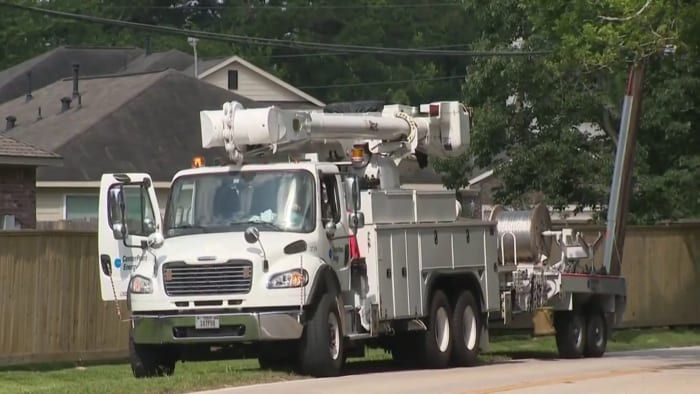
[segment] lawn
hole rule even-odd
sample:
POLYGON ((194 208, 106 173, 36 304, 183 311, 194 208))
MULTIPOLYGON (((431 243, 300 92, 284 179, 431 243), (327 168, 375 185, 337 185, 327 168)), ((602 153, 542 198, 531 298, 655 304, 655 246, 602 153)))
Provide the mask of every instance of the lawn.
MULTIPOLYGON (((204 389, 297 379, 303 377, 290 373, 258 370, 257 360, 234 360, 229 361, 196 362, 178 363, 174 376, 165 378, 137 380, 132 377, 129 365, 123 363, 91 365, 59 364, 24 367, 0 368, 0 393, 178 393, 204 389)), ((608 347, 609 351, 700 345, 700 329, 623 330, 616 332, 608 347)), ((491 351, 481 357, 484 363, 511 358, 539 357, 556 358, 556 349, 553 337, 534 338, 525 334, 508 334, 491 337, 491 351)), ((374 371, 390 370, 394 368, 388 361, 390 357, 381 350, 370 350, 363 359, 349 359, 348 373, 360 373, 374 371)))

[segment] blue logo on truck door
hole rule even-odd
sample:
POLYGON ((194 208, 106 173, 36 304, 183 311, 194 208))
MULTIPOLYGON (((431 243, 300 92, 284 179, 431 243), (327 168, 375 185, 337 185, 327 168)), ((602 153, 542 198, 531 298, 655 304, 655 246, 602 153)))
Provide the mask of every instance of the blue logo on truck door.
POLYGON ((122 264, 122 260, 119 258, 115 258, 114 260, 114 264, 117 269, 119 269, 120 268, 122 264))

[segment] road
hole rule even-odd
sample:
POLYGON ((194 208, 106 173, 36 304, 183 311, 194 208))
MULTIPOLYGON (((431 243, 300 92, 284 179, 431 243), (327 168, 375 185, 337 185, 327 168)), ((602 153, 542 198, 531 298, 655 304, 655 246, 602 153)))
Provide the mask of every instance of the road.
POLYGON ((474 367, 440 370, 415 370, 391 371, 386 363, 371 363, 351 367, 344 377, 322 379, 310 379, 232 388, 201 392, 208 394, 259 394, 320 393, 324 394, 413 393, 427 394, 440 393, 553 393, 561 394, 586 393, 700 393, 700 347, 610 353, 599 359, 562 360, 550 359, 526 359, 507 361, 474 367))

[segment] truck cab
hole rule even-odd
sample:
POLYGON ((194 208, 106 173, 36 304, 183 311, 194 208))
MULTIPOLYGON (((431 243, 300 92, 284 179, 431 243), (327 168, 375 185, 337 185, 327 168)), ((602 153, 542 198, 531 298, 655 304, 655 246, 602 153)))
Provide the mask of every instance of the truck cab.
MULTIPOLYGON (((171 349, 174 354, 179 344, 298 340, 303 336, 305 310, 319 291, 331 292, 335 300, 349 283, 351 220, 357 228, 359 190, 355 177, 341 174, 336 164, 303 162, 278 164, 202 167, 180 171, 173 179, 167 207, 162 219, 150 177, 146 174, 105 174, 101 181, 99 241, 102 300, 126 300, 131 313, 132 325, 130 336, 131 346, 152 359, 158 347, 171 349)), ((174 368, 173 355, 133 373, 151 376, 161 370, 165 373, 174 368)), ((340 323, 340 311, 334 307, 337 327, 340 323)))

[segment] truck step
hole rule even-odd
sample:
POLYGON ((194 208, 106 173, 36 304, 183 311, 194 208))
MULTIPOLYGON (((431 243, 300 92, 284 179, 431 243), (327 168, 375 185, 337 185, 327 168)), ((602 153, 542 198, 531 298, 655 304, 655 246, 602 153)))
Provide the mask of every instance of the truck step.
POLYGON ((373 337, 371 334, 367 333, 358 333, 356 334, 352 334, 346 335, 346 338, 351 341, 368 339, 373 337))

